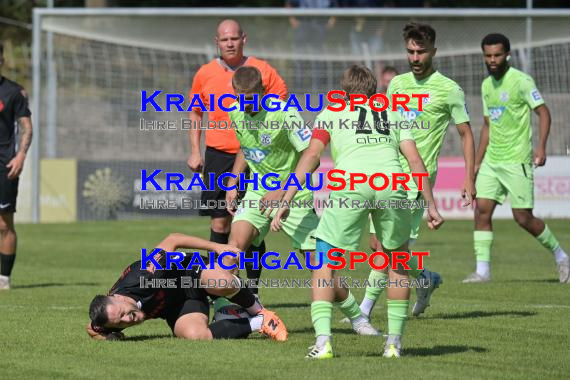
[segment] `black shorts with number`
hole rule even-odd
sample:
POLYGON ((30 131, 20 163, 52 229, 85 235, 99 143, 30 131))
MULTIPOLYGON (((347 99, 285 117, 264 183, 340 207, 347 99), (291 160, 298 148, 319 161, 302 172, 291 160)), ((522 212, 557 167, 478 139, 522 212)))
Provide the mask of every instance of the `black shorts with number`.
POLYGON ((18 192, 18 188, 19 178, 13 179, 8 179, 7 175, 9 171, 8 168, 0 167, 0 214, 7 214, 16 212, 16 203, 18 192))
MULTIPOLYGON (((205 153, 204 174, 204 183, 207 188, 210 188, 209 173, 215 173, 215 180, 222 174, 227 172, 231 173, 235 162, 236 154, 228 153, 207 146, 205 153)), ((215 182, 212 187, 216 190, 212 191, 201 191, 201 202, 204 208, 200 208, 199 213, 200 216, 209 216, 213 218, 220 218, 230 215, 226 209, 217 207, 211 208, 205 208, 208 200, 214 200, 217 205, 219 202, 226 199, 226 191, 221 189, 215 182)), ((241 191, 239 195, 240 200, 245 195, 245 191, 241 191)), ((224 185, 228 185, 229 177, 225 177, 224 180, 224 185)))

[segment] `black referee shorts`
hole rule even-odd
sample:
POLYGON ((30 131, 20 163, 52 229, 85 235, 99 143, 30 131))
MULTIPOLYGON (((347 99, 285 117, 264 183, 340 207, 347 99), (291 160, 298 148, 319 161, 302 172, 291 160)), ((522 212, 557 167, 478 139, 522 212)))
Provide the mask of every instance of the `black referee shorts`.
MULTIPOLYGON (((227 153, 207 146, 205 153, 204 172, 203 180, 206 187, 210 189, 209 173, 215 173, 216 183, 213 184, 214 191, 201 191, 201 202, 204 207, 206 206, 208 200, 214 200, 217 205, 220 201, 226 199, 226 191, 221 189, 217 184, 217 178, 222 174, 227 172, 231 173, 235 162, 236 154, 227 153)), ((225 208, 213 207, 215 208, 200 208, 199 213, 200 216, 209 216, 212 218, 219 218, 226 217, 230 215, 225 208)), ((227 176, 224 180, 224 185, 227 185, 229 179, 227 176)), ((240 200, 245 194, 245 190, 239 194, 240 200)))
POLYGON ((16 205, 18 190, 19 177, 15 179, 8 179, 7 175, 10 169, 4 167, 0 167, 0 214, 8 214, 16 212, 16 205))

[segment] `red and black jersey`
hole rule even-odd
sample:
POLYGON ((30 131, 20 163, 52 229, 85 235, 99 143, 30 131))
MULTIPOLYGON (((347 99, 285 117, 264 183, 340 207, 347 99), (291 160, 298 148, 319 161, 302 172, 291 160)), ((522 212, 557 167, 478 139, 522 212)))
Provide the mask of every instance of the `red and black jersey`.
POLYGON ((4 168, 8 163, 16 154, 16 139, 17 135, 16 126, 16 122, 23 117, 30 117, 31 113, 29 109, 27 95, 21 86, 14 82, 0 76, 0 170, 4 168))
POLYGON ((170 311, 177 308, 186 301, 186 295, 183 289, 179 286, 172 288, 141 287, 141 282, 145 280, 149 280, 161 278, 172 278, 177 279, 177 285, 180 285, 180 277, 186 275, 186 270, 157 270, 153 273, 140 269, 141 262, 140 260, 133 263, 123 271, 118 281, 116 282, 108 293, 108 295, 118 294, 134 299, 145 314, 147 319, 158 318, 166 319, 170 311))

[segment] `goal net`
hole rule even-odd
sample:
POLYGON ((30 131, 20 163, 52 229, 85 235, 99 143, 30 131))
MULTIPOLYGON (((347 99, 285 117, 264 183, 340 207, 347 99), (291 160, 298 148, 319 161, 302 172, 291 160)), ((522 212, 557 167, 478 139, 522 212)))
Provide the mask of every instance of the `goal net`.
MULTIPOLYGON (((483 12, 457 11, 449 15, 428 10, 379 10, 368 12, 350 10, 297 12, 281 9, 243 10, 236 14, 236 10, 133 10, 67 11, 55 9, 43 12, 38 18, 41 38, 39 42, 40 82, 36 119, 40 136, 36 165, 41 164, 40 183, 32 183, 39 193, 41 221, 196 215, 196 210, 141 210, 140 198, 173 199, 190 196, 198 200, 199 192, 168 192, 143 194, 140 190, 141 169, 181 172, 189 176, 186 161, 190 153, 188 131, 140 131, 140 120, 177 121, 188 116, 183 112, 140 112, 141 90, 187 94, 198 67, 217 56, 213 40, 217 22, 230 17, 239 20, 247 34, 246 54, 268 60, 286 81, 290 93, 322 93, 338 88, 341 73, 351 63, 364 63, 379 74, 384 67, 393 66, 400 72, 408 71, 401 31, 405 23, 412 20, 430 23, 437 31, 435 66, 440 72, 458 82, 464 89, 477 142, 482 121, 480 86, 486 74, 480 48, 481 37, 491 32, 502 32, 511 39, 512 65, 528 72, 533 76, 552 113, 553 119, 548 151, 549 155, 567 155, 570 143, 570 129, 564 125, 570 118, 570 37, 568 30, 570 15, 537 15, 530 17, 483 12), (67 184, 58 179, 64 170, 74 174, 67 184), (61 194, 68 194, 65 202, 61 194)), ((441 156, 462 156, 462 151, 458 134, 450 127, 441 156)), ((307 111, 302 117, 311 121, 316 115, 307 111)))

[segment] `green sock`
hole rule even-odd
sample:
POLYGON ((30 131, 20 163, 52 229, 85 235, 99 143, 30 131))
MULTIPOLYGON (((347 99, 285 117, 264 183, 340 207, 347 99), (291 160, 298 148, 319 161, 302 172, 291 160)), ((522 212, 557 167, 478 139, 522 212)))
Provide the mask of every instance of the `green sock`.
POLYGON ((365 293, 364 297, 375 302, 383 291, 385 289, 378 285, 385 284, 388 278, 388 274, 374 270, 371 270, 369 275, 368 280, 371 285, 366 287, 365 293))
POLYGON ((536 238, 540 243, 541 245, 550 251, 553 252, 559 247, 559 243, 558 241, 549 229, 547 225, 545 223, 545 227, 542 233, 538 236, 536 238))
POLYGON ((357 303, 355 298, 351 292, 349 291, 348 297, 343 301, 339 303, 339 305, 341 309, 345 316, 352 320, 358 317, 362 314, 358 304, 357 303))
POLYGON ((387 300, 388 320, 388 335, 402 335, 403 333, 408 314, 409 300, 387 300))
POLYGON ((331 336, 331 326, 333 303, 326 301, 314 301, 311 305, 311 316, 313 325, 315 332, 315 337, 322 336, 331 336))
POLYGON ((493 242, 493 231, 474 231, 474 249, 477 261, 490 262, 491 251, 491 247, 493 242))

